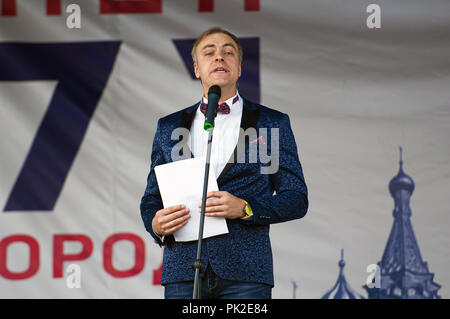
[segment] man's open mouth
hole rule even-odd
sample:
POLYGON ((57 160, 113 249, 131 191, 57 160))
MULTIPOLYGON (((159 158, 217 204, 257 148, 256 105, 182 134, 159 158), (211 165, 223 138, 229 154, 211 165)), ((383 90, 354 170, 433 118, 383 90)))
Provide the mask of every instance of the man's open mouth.
POLYGON ((229 72, 224 68, 222 67, 218 67, 214 69, 213 72, 224 73, 229 72))

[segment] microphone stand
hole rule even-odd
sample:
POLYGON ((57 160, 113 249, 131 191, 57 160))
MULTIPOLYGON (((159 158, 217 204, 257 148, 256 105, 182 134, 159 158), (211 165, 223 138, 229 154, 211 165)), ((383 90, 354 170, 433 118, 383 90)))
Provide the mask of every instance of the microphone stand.
POLYGON ((214 127, 208 128, 208 135, 207 154, 206 158, 204 178, 202 199, 202 203, 198 236, 197 254, 194 263, 189 266, 195 270, 194 284, 193 293, 193 299, 201 299, 202 279, 200 272, 204 273, 204 266, 203 261, 201 258, 201 254, 203 234, 204 227, 205 211, 206 200, 207 194, 210 165, 211 148, 212 144, 213 132, 214 127))

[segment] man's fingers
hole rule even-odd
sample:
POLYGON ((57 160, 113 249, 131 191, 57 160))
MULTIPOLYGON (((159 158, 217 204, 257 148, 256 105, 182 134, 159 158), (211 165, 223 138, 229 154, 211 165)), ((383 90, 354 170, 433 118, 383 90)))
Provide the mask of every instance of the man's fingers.
POLYGON ((188 219, 175 226, 171 228, 167 229, 166 233, 169 234, 171 234, 175 232, 183 227, 188 223, 188 219))
POLYGON ((185 225, 190 216, 189 213, 189 209, 185 207, 186 206, 181 204, 165 208, 158 212, 157 216, 155 216, 154 223, 153 227, 154 231, 160 235, 170 235, 177 230, 185 225))
POLYGON ((163 210, 165 212, 162 214, 167 215, 183 209, 185 208, 185 205, 181 204, 180 205, 176 205, 174 206, 168 207, 163 210))
POLYGON ((206 213, 219 212, 225 212, 227 207, 228 206, 221 205, 219 206, 205 207, 205 215, 206 213))
POLYGON ((178 218, 185 215, 189 213, 189 209, 188 208, 184 208, 184 209, 177 211, 174 212, 170 214, 165 216, 164 218, 168 221, 178 218))
POLYGON ((223 195, 228 192, 222 191, 211 191, 207 193, 207 198, 214 197, 219 197, 219 198, 223 196, 223 195))
POLYGON ((205 212, 205 216, 210 217, 226 217, 226 213, 223 211, 215 211, 213 212, 205 212))
POLYGON ((190 215, 186 214, 177 218, 172 220, 173 221, 168 222, 165 224, 165 228, 169 229, 175 227, 179 224, 184 222, 185 221, 190 218, 190 215))
POLYGON ((179 218, 181 218, 184 216, 189 215, 189 210, 188 208, 184 208, 184 209, 177 211, 171 213, 166 215, 162 216, 160 220, 161 224, 167 225, 168 224, 179 218))
MULTIPOLYGON (((229 193, 225 191, 211 191, 207 193, 206 207, 219 205, 223 204, 226 199, 224 196, 229 193), (212 198, 214 199, 209 199, 212 198)), ((201 203, 199 203, 198 207, 201 208, 201 203)))
MULTIPOLYGON (((205 207, 208 207, 222 205, 225 203, 226 203, 226 198, 224 197, 221 198, 208 199, 207 198, 205 207)), ((201 208, 201 203, 199 203, 198 207, 201 208)))
POLYGON ((190 217, 189 213, 189 209, 182 204, 162 209, 158 211, 153 220, 152 225, 153 231, 157 234, 161 236, 171 235, 171 234, 185 225, 190 217))
POLYGON ((165 233, 167 234, 171 234, 185 225, 188 221, 190 217, 190 215, 185 215, 183 216, 173 220, 170 222, 164 225, 165 233))
MULTIPOLYGON (((220 205, 223 203, 222 200, 218 199, 210 199, 212 200, 207 200, 206 203, 205 207, 208 207, 220 205)), ((198 207, 201 208, 201 202, 198 207)))
POLYGON ((159 211, 159 217, 163 219, 167 216, 169 216, 174 213, 176 212, 180 212, 188 210, 185 205, 181 204, 179 205, 177 205, 165 208, 159 211))

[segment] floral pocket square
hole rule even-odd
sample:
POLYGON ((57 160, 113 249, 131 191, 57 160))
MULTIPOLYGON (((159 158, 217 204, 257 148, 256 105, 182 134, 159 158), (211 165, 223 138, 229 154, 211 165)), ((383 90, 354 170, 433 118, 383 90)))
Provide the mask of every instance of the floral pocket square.
POLYGON ((255 139, 250 142, 252 144, 256 143, 260 144, 264 144, 265 146, 266 142, 264 136, 259 136, 259 137, 255 139))

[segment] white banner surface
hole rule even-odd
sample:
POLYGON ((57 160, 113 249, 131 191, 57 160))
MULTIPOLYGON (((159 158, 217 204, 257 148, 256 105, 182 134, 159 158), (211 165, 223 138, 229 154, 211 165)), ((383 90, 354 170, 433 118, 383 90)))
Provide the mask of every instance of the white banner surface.
POLYGON ((265 0, 204 1, 168 0, 120 1, 102 0, 2 0, 0 17, 0 298, 163 298, 163 289, 160 285, 162 251, 145 230, 140 215, 139 204, 146 185, 152 142, 158 118, 194 104, 202 96, 201 84, 191 76, 190 43, 205 30, 217 24, 241 38, 244 48, 244 68, 239 90, 247 98, 289 114, 309 192, 310 209, 303 219, 271 226, 275 276, 274 298, 320 298, 334 286, 339 274, 340 250, 344 249, 345 275, 348 284, 357 292, 367 298, 364 286, 371 273, 366 267, 382 260, 394 221, 394 201, 387 186, 399 170, 399 145, 402 149, 403 171, 414 180, 415 187, 409 202, 412 227, 421 255, 440 288, 438 294, 444 298, 450 298, 450 212, 448 198, 450 191, 450 1, 376 1, 380 10, 368 8, 372 1, 342 0, 271 1, 265 0))

